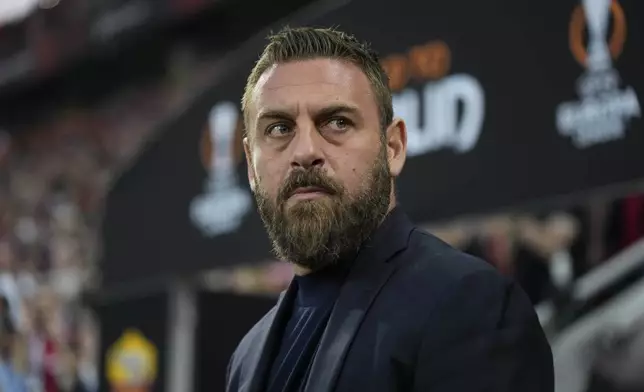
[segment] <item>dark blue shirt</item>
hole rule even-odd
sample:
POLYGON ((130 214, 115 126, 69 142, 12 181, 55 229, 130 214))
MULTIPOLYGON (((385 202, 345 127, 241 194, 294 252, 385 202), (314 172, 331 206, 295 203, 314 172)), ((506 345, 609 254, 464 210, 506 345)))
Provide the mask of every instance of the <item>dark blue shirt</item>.
POLYGON ((271 368, 268 381, 268 392, 297 392, 303 388, 309 368, 312 363, 318 345, 343 281, 345 271, 338 268, 330 268, 303 276, 295 276, 294 281, 297 292, 290 316, 283 332, 280 346, 271 368))

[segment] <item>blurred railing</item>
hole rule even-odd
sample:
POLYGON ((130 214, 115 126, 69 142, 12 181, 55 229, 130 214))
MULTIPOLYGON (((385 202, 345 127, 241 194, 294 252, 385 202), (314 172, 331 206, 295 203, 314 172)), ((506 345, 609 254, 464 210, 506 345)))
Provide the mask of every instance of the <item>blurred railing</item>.
POLYGON ((574 282, 569 295, 563 303, 555 305, 554 301, 547 301, 536 306, 537 313, 542 324, 550 330, 554 330, 553 334, 591 309, 614 296, 626 286, 644 276, 644 238, 617 254, 578 279, 574 282), (556 322, 557 317, 565 319, 564 323, 550 329, 556 322))
MULTIPOLYGON (((644 315, 644 279, 641 279, 610 300, 577 320, 554 337, 551 342, 555 363, 556 392, 584 392, 589 390, 593 374, 608 369, 620 369, 616 372, 621 374, 612 374, 616 379, 632 376, 632 372, 627 368, 635 366, 641 367, 643 363, 634 363, 629 357, 638 356, 642 357, 642 353, 628 352, 629 340, 644 333, 642 322, 644 315)), ((644 264, 644 253, 639 253, 637 257, 640 265, 644 264)), ((638 249, 642 250, 640 242, 638 249)))

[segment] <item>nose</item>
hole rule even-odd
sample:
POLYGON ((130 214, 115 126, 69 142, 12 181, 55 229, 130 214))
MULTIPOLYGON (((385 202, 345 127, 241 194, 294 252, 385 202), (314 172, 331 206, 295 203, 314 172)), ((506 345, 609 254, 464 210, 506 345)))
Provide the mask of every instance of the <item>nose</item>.
POLYGON ((321 149, 322 140, 315 126, 311 125, 306 127, 300 127, 293 141, 294 144, 291 165, 294 168, 300 168, 309 169, 313 167, 322 167, 325 162, 321 149))

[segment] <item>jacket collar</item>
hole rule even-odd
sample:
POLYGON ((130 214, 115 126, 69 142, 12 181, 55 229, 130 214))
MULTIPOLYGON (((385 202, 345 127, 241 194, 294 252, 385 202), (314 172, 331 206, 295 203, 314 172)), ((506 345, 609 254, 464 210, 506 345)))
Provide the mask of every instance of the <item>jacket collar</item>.
MULTIPOLYGON (((332 391, 342 366, 348 348, 354 338, 367 311, 382 288, 397 268, 397 264, 391 260, 407 247, 410 235, 415 228, 401 208, 395 207, 386 217, 383 222, 363 246, 357 256, 341 289, 323 335, 304 390, 306 392, 328 392, 332 391)), ((281 336, 281 329, 286 324, 296 293, 295 286, 292 281, 288 288, 281 294, 275 311, 266 321, 268 327, 262 330, 257 349, 250 354, 248 365, 248 373, 251 377, 250 382, 241 387, 240 392, 261 392, 265 380, 281 336)))

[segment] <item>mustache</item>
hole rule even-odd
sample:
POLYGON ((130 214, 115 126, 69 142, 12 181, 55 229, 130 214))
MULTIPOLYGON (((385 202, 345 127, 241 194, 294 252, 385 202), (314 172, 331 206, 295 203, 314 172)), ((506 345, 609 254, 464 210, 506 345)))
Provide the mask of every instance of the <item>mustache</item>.
POLYGON ((317 167, 313 169, 301 170, 296 170, 291 173, 281 188, 278 194, 278 202, 285 202, 298 188, 311 187, 319 188, 331 195, 335 195, 342 194, 343 190, 342 186, 325 174, 325 172, 317 167))

